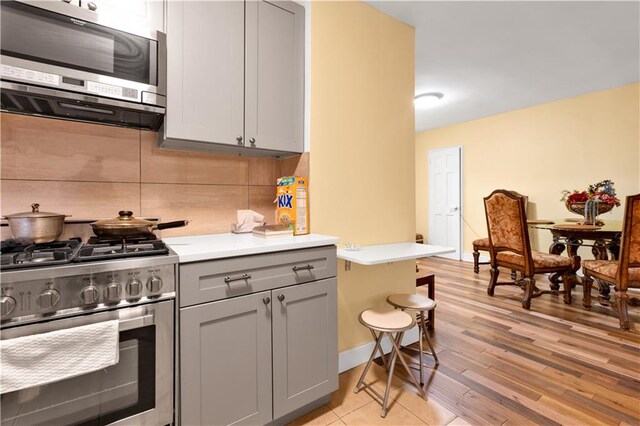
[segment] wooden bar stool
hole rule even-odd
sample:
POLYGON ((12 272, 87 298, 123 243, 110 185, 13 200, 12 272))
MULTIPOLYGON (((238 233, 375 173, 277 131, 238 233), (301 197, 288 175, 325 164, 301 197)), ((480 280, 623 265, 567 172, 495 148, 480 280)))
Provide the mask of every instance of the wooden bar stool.
POLYGON ((423 399, 425 395, 423 390, 414 376, 399 349, 403 337, 406 331, 414 327, 416 323, 412 316, 400 310, 386 310, 379 308, 374 308, 363 311, 359 316, 360 323, 369 329, 375 340, 375 346, 359 380, 355 387, 354 392, 357 393, 365 387, 382 400, 381 417, 386 417, 387 411, 387 404, 396 360, 399 358, 407 372, 410 379, 416 387, 423 399), (380 352, 383 361, 388 371, 388 378, 384 396, 380 395, 372 386, 364 382, 365 377, 378 351, 380 352), (386 361, 381 347, 382 339, 386 335, 392 346, 389 362, 386 361))
POLYGON ((431 352, 426 354, 432 355, 435 361, 435 366, 439 365, 439 361, 437 355, 429 338, 427 330, 426 317, 426 313, 435 309, 436 305, 435 301, 421 294, 393 294, 386 299, 389 304, 402 311, 408 310, 418 312, 419 344, 419 360, 420 384, 423 385, 423 371, 424 367, 423 360, 423 354, 425 353, 423 349, 423 335, 427 342, 431 352))

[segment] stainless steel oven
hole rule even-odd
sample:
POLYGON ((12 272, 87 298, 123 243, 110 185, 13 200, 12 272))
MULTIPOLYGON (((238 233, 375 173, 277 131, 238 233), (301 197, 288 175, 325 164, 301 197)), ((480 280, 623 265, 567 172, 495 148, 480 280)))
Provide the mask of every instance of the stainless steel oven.
POLYGON ((2 330, 1 339, 10 339, 118 319, 119 323, 119 360, 117 364, 101 370, 53 383, 12 392, 1 395, 1 425, 77 425, 136 424, 161 425, 173 423, 173 336, 174 300, 162 301, 89 314, 11 327, 2 330))
POLYGON ((121 23, 112 20, 107 23, 95 12, 59 1, 3 0, 1 4, 1 46, 2 108, 8 111, 151 129, 157 129, 162 121, 166 104, 166 37, 162 32, 136 27, 126 27, 121 23))

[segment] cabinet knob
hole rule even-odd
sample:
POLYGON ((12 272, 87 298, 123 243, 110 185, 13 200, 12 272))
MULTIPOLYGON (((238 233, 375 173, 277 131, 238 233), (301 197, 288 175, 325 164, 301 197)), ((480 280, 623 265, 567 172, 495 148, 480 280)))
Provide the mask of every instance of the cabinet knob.
POLYGON ((97 5, 93 2, 89 2, 87 5, 89 10, 93 11, 97 10, 97 5))
POLYGON ((252 147, 255 147, 255 142, 256 142, 255 138, 250 138, 249 141, 252 147))
POLYGON ((238 145, 242 145, 243 137, 239 135, 239 136, 236 137, 236 142, 237 140, 238 145))
POLYGON ((270 302, 271 301, 269 297, 265 297, 263 300, 263 303, 266 305, 268 305, 270 302))
POLYGON ((278 299, 280 302, 284 301, 285 297, 284 294, 280 294, 278 297, 278 299))

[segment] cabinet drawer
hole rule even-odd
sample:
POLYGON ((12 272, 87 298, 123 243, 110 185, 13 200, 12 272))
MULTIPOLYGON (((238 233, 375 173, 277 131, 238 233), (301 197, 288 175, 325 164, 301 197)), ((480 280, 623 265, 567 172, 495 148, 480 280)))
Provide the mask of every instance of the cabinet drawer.
POLYGON ((309 282, 336 276, 336 246, 330 246, 317 248, 289 251, 258 255, 245 256, 211 261, 192 263, 180 265, 180 282, 179 286, 180 306, 183 307, 291 285, 309 282))

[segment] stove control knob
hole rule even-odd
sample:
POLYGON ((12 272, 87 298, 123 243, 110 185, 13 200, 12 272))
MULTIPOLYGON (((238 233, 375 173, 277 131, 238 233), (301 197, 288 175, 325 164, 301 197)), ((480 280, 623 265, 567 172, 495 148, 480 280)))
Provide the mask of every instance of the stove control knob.
POLYGON ((113 281, 108 284, 107 285, 105 289, 105 296, 107 300, 112 301, 117 301, 120 299, 121 287, 119 283, 115 281, 113 281))
POLYGON ((156 276, 152 276, 147 282, 147 288, 150 293, 156 293, 160 291, 163 285, 162 279, 156 276))
POLYGON ((57 290, 53 289, 49 289, 42 292, 37 298, 37 302, 40 307, 44 309, 49 309, 56 305, 60 299, 60 294, 57 290))
POLYGON ((142 289, 142 284, 139 280, 135 279, 130 280, 126 285, 126 292, 131 296, 138 296, 140 293, 142 289))
POLYGON ((9 296, 3 296, 0 298, 1 316, 3 318, 10 314, 14 309, 16 305, 16 303, 15 299, 9 296))
POLYGON ((81 290, 80 294, 81 300, 87 305, 96 304, 98 300, 99 296, 99 291, 97 287, 92 285, 89 285, 81 290))

